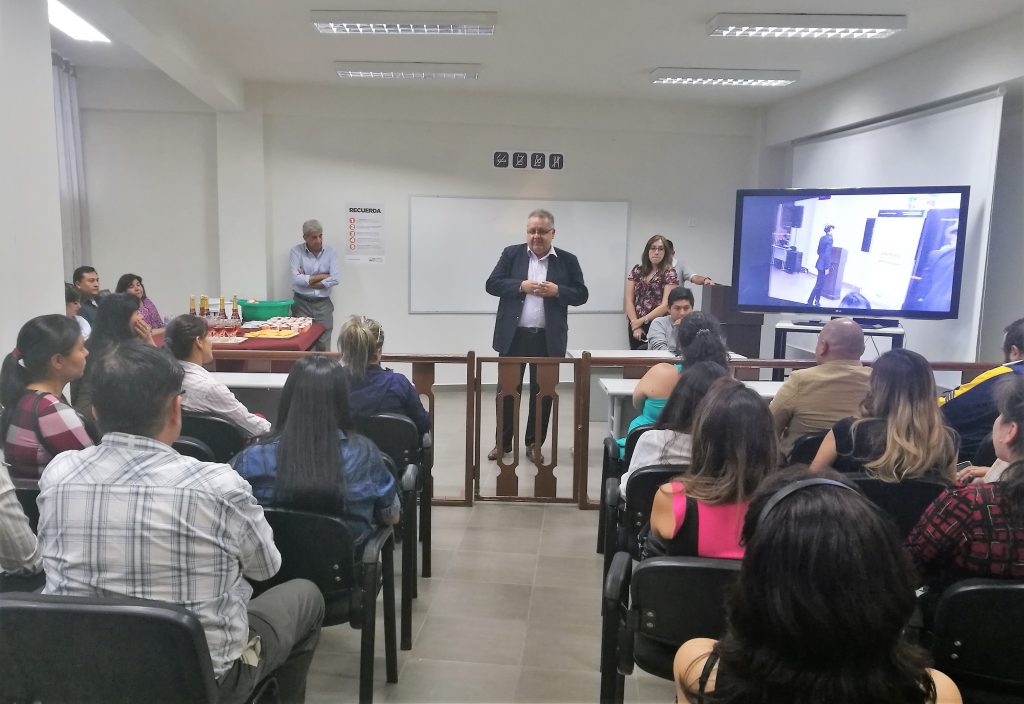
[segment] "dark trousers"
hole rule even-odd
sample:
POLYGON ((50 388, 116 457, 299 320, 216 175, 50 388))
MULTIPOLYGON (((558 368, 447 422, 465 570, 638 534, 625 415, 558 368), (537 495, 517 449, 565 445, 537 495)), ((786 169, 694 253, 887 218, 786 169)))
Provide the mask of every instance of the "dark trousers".
POLYGON ((817 276, 815 284, 808 300, 808 304, 817 305, 820 303, 820 298, 825 282, 826 270, 819 270, 817 272, 817 276))
MULTIPOLYGON (((544 357, 548 356, 546 338, 544 330, 534 331, 518 328, 508 353, 500 356, 544 357)), ((530 364, 530 389, 527 425, 524 436, 526 446, 535 445, 535 423, 536 401, 539 391, 537 364, 530 364)), ((502 436, 502 449, 506 452, 511 452, 513 441, 513 399, 507 396, 504 401, 502 436)), ((546 438, 552 403, 552 398, 545 398, 542 403, 541 436, 539 444, 543 444, 546 438)), ((521 393, 526 364, 521 364, 517 391, 521 393)))
POLYGON ((305 701, 306 676, 318 642, 325 609, 323 598, 318 588, 309 580, 295 579, 271 588, 249 603, 248 612, 250 638, 259 635, 261 644, 261 653, 256 666, 244 664, 239 659, 219 680, 219 702, 225 704, 245 701, 260 682, 272 675, 277 679, 281 703, 300 703, 305 701))
POLYGON ((643 330, 643 335, 641 340, 637 340, 633 335, 633 331, 627 320, 627 333, 630 349, 633 350, 647 349, 647 336, 651 323, 649 322, 644 324, 641 329, 643 330))

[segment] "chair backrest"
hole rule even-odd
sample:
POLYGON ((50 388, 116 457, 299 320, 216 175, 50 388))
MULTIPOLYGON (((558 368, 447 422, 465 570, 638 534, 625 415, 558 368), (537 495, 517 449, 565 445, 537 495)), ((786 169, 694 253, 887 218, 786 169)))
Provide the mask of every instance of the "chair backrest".
POLYGON ((738 577, 742 561, 736 560, 690 557, 654 557, 641 562, 633 571, 630 588, 631 593, 630 612, 636 615, 633 658, 640 667, 657 675, 671 678, 672 662, 677 649, 687 640, 698 637, 719 638, 725 631, 724 601, 728 590, 738 577))
POLYGON ((206 443, 196 438, 187 436, 180 436, 172 445, 173 449, 183 455, 191 457, 204 462, 212 462, 216 461, 214 452, 206 443))
POLYGON ((421 440, 419 432, 414 422, 405 415, 391 413, 383 413, 354 419, 357 430, 376 444, 380 451, 392 459, 400 472, 409 464, 419 464, 421 453, 421 440))
POLYGON ((640 425, 628 432, 626 437, 623 454, 623 467, 628 468, 636 446, 641 436, 646 432, 655 428, 654 424, 640 425))
POLYGON ((50 596, 38 594, 4 594, 0 601, 0 685, 4 700, 56 702, 145 702, 158 704, 184 702, 216 702, 218 693, 204 631, 195 615, 175 604, 140 600, 50 596))
POLYGON ((827 430, 818 431, 799 436, 795 441, 789 454, 786 459, 786 465, 799 464, 810 464, 819 450, 823 440, 829 431, 827 430))
POLYGON ((974 454, 971 459, 973 465, 980 466, 991 467, 997 458, 995 452, 995 450, 991 432, 981 440, 974 454))
POLYGON ((316 584, 327 601, 340 596, 346 597, 355 586, 353 582, 355 553, 352 535, 346 523, 339 517, 305 511, 281 508, 264 508, 265 515, 273 530, 275 543, 282 556, 282 566, 276 575, 269 580, 253 583, 255 593, 261 593, 273 586, 295 578, 307 579, 316 584))
POLYGON ((967 579, 953 584, 943 592, 936 607, 933 631, 935 638, 933 650, 937 668, 954 679, 962 689, 972 684, 998 691, 1024 693, 1024 669, 1021 659, 1024 643, 1021 627, 1024 622, 1024 581, 985 579, 967 579))
POLYGON ((246 438, 241 429, 223 418, 211 415, 192 413, 182 413, 182 435, 197 439, 205 443, 212 450, 215 462, 226 462, 239 452, 245 447, 246 438))
POLYGON ((11 479, 15 489, 16 496, 28 520, 33 533, 37 533, 39 515, 39 511, 37 503, 39 492, 38 481, 30 479, 19 479, 11 479))
POLYGON ((853 474, 849 476, 867 497, 894 519, 901 538, 905 538, 917 523, 922 513, 948 485, 938 477, 926 477, 914 479, 908 479, 898 482, 887 482, 861 474, 853 474))
POLYGON ((630 476, 626 485, 625 510, 623 525, 625 544, 633 556, 638 559, 639 555, 633 549, 638 545, 637 537, 642 529, 649 523, 655 494, 660 486, 670 481, 674 477, 687 471, 689 465, 655 465, 638 469, 630 476))

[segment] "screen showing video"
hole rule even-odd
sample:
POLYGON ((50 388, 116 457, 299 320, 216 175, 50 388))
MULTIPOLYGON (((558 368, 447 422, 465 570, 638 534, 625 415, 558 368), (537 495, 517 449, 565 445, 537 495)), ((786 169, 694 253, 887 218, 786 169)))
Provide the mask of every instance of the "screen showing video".
POLYGON ((741 191, 738 195, 734 275, 739 309, 780 312, 838 312, 867 316, 881 314, 928 318, 955 318, 958 308, 968 187, 947 187, 928 192, 895 192, 878 189, 849 189, 842 191, 741 191))

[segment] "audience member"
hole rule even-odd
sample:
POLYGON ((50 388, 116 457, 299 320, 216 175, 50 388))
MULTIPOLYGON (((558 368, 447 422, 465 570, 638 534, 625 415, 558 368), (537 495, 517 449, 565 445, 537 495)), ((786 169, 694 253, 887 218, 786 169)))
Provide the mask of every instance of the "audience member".
POLYGON ((652 321, 665 314, 669 306, 667 299, 670 293, 679 283, 678 275, 672 265, 672 251, 663 235, 655 235, 648 240, 641 259, 641 263, 634 266, 628 275, 625 290, 625 310, 627 317, 627 328, 630 350, 643 348, 652 321))
POLYGON ((678 702, 829 704, 885 703, 890 704, 960 703, 959 690, 945 674, 926 668, 928 654, 904 640, 904 631, 915 607, 913 570, 889 522, 867 499, 835 473, 806 474, 779 475, 766 481, 752 500, 743 525, 743 540, 746 550, 737 584, 726 600, 727 628, 720 642, 704 638, 687 641, 677 653, 674 666, 678 702))
POLYGON ((115 288, 115 293, 129 293, 137 297, 140 301, 140 313, 144 322, 152 329, 161 329, 165 326, 163 319, 153 301, 148 297, 141 277, 135 274, 129 273, 120 277, 115 288))
POLYGON ((63 389, 69 383, 80 378, 84 371, 88 354, 78 325, 69 317, 53 314, 33 318, 21 327, 17 339, 17 348, 7 355, 0 370, 0 400, 5 411, 0 417, 0 436, 3 440, 4 461, 9 465, 12 476, 19 478, 38 479, 43 470, 56 455, 68 450, 78 450, 91 446, 93 442, 82 419, 63 397, 63 389))
POLYGON ((384 339, 384 332, 379 322, 364 316, 352 316, 343 326, 337 342, 338 350, 348 373, 349 399, 350 412, 357 417, 366 417, 380 413, 395 413, 404 415, 413 420, 421 434, 429 433, 431 427, 430 418, 410 381, 403 375, 382 367, 380 363, 384 339))
POLYGON ((16 495, 14 486, 6 467, 0 462, 0 571, 6 574, 27 575, 38 573, 41 569, 41 558, 36 537, 32 532, 29 522, 16 495))
POLYGON ((247 436, 254 437, 269 432, 271 425, 269 421, 248 411, 229 389, 202 366, 213 361, 213 339, 208 336, 207 322, 202 318, 192 315, 182 315, 173 319, 166 327, 164 344, 181 365, 184 371, 182 410, 187 412, 211 414, 224 419, 236 426, 247 436))
POLYGON ((714 362, 698 362, 681 375, 665 406, 655 427, 641 435, 632 454, 629 468, 620 479, 620 493, 624 498, 629 477, 639 468, 654 465, 690 464, 691 458, 691 436, 693 422, 698 405, 707 393, 714 381, 728 374, 727 370, 714 362))
POLYGON ((92 266, 84 265, 75 269, 73 273, 73 285, 79 291, 81 298, 81 309, 78 314, 82 317, 91 325, 95 325, 100 297, 100 286, 98 273, 92 266))
MULTIPOLYGON (((141 318, 139 311, 140 300, 128 293, 108 294, 103 299, 93 325, 93 331, 86 345, 94 364, 122 343, 137 339, 155 347, 150 328, 141 318)), ((71 386, 71 399, 76 409, 85 418, 92 431, 94 427, 91 398, 92 394, 91 364, 86 365, 85 374, 71 386)))
POLYGON ((944 491, 925 512, 907 539, 907 547, 922 578, 946 584, 959 578, 978 577, 1024 579, 1024 378, 1016 374, 1008 374, 998 383, 996 393, 998 415, 992 426, 992 437, 998 458, 1009 464, 998 482, 956 485, 944 491))
POLYGON ((246 579, 266 580, 278 571, 281 561, 269 524, 245 481, 227 465, 202 462, 176 453, 170 446, 180 433, 180 392, 184 371, 167 352, 132 340, 91 363, 95 380, 94 400, 97 418, 105 436, 99 446, 63 454, 51 463, 40 482, 39 535, 47 581, 44 593, 69 596, 123 596, 178 603, 195 613, 204 629, 222 702, 243 702, 260 680, 274 673, 284 702, 304 700, 306 674, 317 643, 324 610, 323 596, 312 582, 292 579, 250 600, 252 589, 246 579))
MULTIPOLYGON (((719 321, 713 316, 702 312, 695 312, 683 318, 678 327, 677 338, 681 364, 660 363, 652 367, 638 382, 633 394, 633 404, 641 412, 629 425, 628 430, 657 422, 667 398, 674 388, 686 365, 691 365, 701 361, 709 361, 717 363, 724 368, 728 368, 728 352, 721 336, 719 321)), ((624 439, 620 439, 620 446, 624 446, 624 439)))
POLYGON ((81 307, 81 296, 77 289, 70 284, 64 283, 65 292, 66 316, 76 321, 80 328, 82 336, 87 340, 91 334, 91 324, 79 315, 81 307))
POLYGON ((677 353, 678 337, 677 333, 679 322, 693 311, 694 303, 694 297, 691 290, 682 286, 678 286, 670 291, 667 301, 668 305, 668 314, 654 319, 651 323, 647 335, 647 350, 666 350, 677 353))
POLYGON ((867 392, 870 369, 861 365, 860 358, 865 348, 865 339, 861 327, 848 318, 835 318, 825 325, 819 334, 815 350, 816 367, 794 371, 777 392, 770 404, 776 430, 780 438, 780 451, 788 456, 796 439, 805 434, 829 429, 840 419, 856 414, 867 392))
POLYGON ((996 383, 1007 374, 1024 375, 1024 365, 1020 364, 1024 357, 1024 317, 1009 324, 1004 330, 1002 349, 1005 363, 982 373, 968 383, 963 384, 939 397, 939 404, 946 422, 960 434, 959 459, 971 461, 985 437, 991 430, 993 422, 998 414, 995 397, 996 383))
POLYGON ((874 363, 869 379, 868 393, 862 405, 862 418, 845 418, 836 423, 826 436, 818 453, 810 465, 812 469, 819 470, 830 467, 842 472, 863 472, 886 481, 895 482, 934 473, 951 483, 955 478, 956 450, 955 434, 946 426, 935 402, 934 376, 926 359, 918 353, 904 349, 894 349, 883 354, 874 363))
POLYGON ((354 432, 348 404, 347 374, 337 361, 321 354, 300 358, 292 368, 282 392, 278 418, 272 435, 260 439, 233 459, 231 464, 252 486, 257 499, 263 504, 295 508, 338 515, 348 524, 359 546, 376 525, 397 523, 400 515, 400 504, 395 481, 377 447, 368 439, 354 432))
POLYGON ((778 448, 767 403, 754 391, 732 378, 720 378, 713 383, 707 395, 698 408, 693 427, 692 463, 687 471, 658 489, 652 507, 647 554, 694 555, 705 557, 738 558, 744 554, 739 535, 750 498, 762 481, 777 469, 778 448), (696 523, 697 534, 694 546, 688 536, 693 532, 681 530, 688 518, 696 523), (694 498, 696 514, 688 516, 687 498, 694 498), (660 543, 651 544, 651 538, 660 539, 660 543))

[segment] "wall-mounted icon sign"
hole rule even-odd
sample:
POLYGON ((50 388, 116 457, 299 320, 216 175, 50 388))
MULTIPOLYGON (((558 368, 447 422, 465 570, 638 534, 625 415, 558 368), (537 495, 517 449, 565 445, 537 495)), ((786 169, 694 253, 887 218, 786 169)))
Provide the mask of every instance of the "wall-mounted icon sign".
POLYGON ((513 168, 522 169, 526 168, 527 164, 527 153, 523 152, 514 152, 512 156, 513 160, 512 164, 513 168))
POLYGON ((563 154, 552 153, 548 155, 548 168, 552 170, 560 170, 563 168, 564 160, 563 154))
POLYGON ((495 151, 493 157, 493 163, 496 168, 507 168, 509 164, 509 153, 504 151, 495 151))

